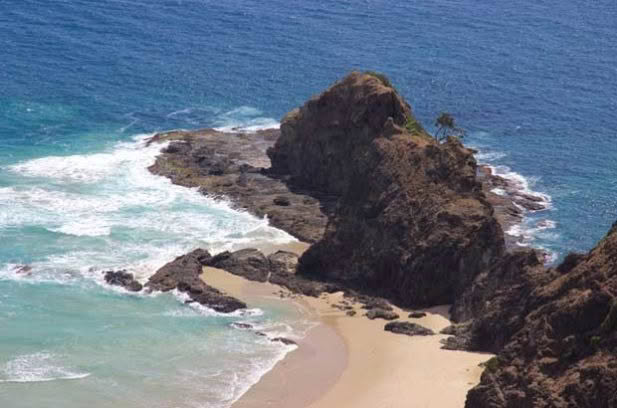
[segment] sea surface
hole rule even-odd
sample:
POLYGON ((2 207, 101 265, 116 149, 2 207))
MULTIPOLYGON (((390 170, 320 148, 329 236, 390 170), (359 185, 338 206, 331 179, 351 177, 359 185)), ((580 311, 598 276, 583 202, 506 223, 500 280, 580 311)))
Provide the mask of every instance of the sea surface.
POLYGON ((287 242, 294 239, 259 219, 147 173, 158 147, 145 147, 144 139, 160 129, 212 127, 275 128, 283 115, 354 68, 387 73, 429 130, 439 112, 449 111, 468 132, 467 143, 479 150, 478 159, 546 200, 548 209, 528 215, 523 225, 507 232, 523 237, 523 244, 544 247, 557 259, 569 251, 588 251, 617 218, 617 3, 613 0, 548 1, 515 0, 508 2, 477 0, 388 1, 382 0, 225 0, 1 0, 0 5, 0 408, 152 407, 227 407, 291 349, 230 327, 232 321, 251 321, 270 334, 302 335, 295 329, 302 316, 274 304, 258 305, 244 314, 224 315, 183 305, 179 295, 130 295, 102 283, 102 270, 126 268, 143 280, 168 261, 192 248, 203 247, 215 252, 269 242, 287 242), (21 265, 31 265, 32 274, 17 273, 21 265))

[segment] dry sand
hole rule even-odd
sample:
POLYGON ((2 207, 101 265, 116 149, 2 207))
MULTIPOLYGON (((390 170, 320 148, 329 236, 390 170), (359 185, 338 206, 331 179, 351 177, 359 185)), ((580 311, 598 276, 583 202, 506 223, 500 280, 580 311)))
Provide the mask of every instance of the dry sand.
MULTIPOLYGON (((467 391, 479 381, 482 370, 479 364, 491 358, 489 354, 442 350, 439 340, 446 337, 442 335, 409 337, 384 331, 385 320, 370 320, 363 316, 364 312, 358 305, 353 305, 356 315, 351 317, 333 306, 344 301, 342 293, 330 294, 317 298, 296 295, 292 299, 280 300, 276 294, 284 289, 276 285, 252 282, 218 269, 205 268, 203 278, 209 284, 254 306, 268 302, 289 302, 320 323, 299 342, 299 347, 280 362, 240 399, 232 408, 350 408, 463 408, 467 391)), ((403 320, 415 322, 432 329, 436 332, 449 325, 447 305, 424 310, 429 315, 419 319, 407 319, 408 312, 395 308, 403 320)), ((294 249, 303 250, 307 246, 301 246, 294 249)))

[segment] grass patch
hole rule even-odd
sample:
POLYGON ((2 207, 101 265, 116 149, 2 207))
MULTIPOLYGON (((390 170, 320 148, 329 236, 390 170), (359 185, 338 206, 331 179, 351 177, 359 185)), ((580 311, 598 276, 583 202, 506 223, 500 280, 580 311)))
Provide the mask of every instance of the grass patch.
POLYGON ((405 124, 405 128, 411 133, 416 133, 418 134, 423 132, 423 129, 419 122, 414 118, 412 117, 408 117, 406 122, 405 124))

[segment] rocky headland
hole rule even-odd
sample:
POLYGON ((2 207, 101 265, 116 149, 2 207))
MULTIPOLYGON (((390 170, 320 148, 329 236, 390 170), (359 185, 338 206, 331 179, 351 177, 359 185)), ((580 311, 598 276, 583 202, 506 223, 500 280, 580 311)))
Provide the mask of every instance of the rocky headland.
MULTIPOLYGON (((300 257, 278 253, 267 257, 254 249, 213 255, 203 251, 181 257, 159 270, 146 286, 153 290, 177 290, 187 293, 191 299, 224 311, 244 306, 197 279, 202 266, 222 268, 251 280, 275 282, 295 292, 311 295, 342 290, 364 303, 375 318, 389 318, 391 312, 382 298, 404 308, 452 303, 451 316, 459 324, 444 331, 452 336, 443 347, 494 352, 498 356, 488 361, 480 384, 469 392, 466 407, 617 407, 617 226, 588 254, 570 254, 559 267, 546 268, 541 251, 515 248, 502 232, 522 219, 525 210, 534 211, 542 209, 537 197, 515 191, 503 180, 475 162, 474 152, 453 137, 440 144, 416 121, 408 104, 388 82, 372 74, 352 73, 283 118, 280 130, 222 133, 214 130, 178 131, 156 134, 149 143, 169 142, 150 170, 183 186, 198 187, 203 194, 224 198, 258 216, 267 216, 272 224, 313 245, 300 257), (496 187, 508 194, 495 194, 496 187)), ((411 324, 392 323, 387 330, 414 335, 431 334, 411 324)), ((122 283, 126 276, 109 277, 122 283)))

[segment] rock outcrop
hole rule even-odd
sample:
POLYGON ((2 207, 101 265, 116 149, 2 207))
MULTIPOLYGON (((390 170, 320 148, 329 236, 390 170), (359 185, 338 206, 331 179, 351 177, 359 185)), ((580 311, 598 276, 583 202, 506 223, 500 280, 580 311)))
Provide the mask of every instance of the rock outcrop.
POLYGON ((212 258, 210 254, 206 251, 201 249, 197 249, 188 254, 179 257, 160 268, 149 280, 145 287, 151 290, 166 292, 175 289, 188 295, 191 300, 199 303, 221 313, 229 313, 237 310, 246 308, 246 303, 227 295, 208 285, 200 278, 203 266, 207 264, 212 258))
POLYGON ((477 319, 472 330, 476 345, 501 349, 497 357, 488 364, 480 383, 468 393, 466 408, 544 408, 548 407, 617 408, 617 222, 602 241, 586 255, 571 255, 556 269, 545 270, 542 278, 540 268, 533 272, 523 269, 518 290, 508 290, 509 281, 505 281, 500 289, 488 288, 484 299, 500 312, 477 319), (490 331, 504 329, 509 335, 490 336, 490 331))
POLYGON ((156 134, 148 143, 163 142, 169 143, 149 169, 152 173, 167 177, 176 184, 188 187, 197 187, 201 193, 215 197, 226 197, 238 208, 246 209, 258 217, 267 216, 271 224, 286 231, 304 242, 313 243, 320 239, 324 232, 328 216, 336 204, 337 196, 299 188, 295 186, 285 178, 266 174, 266 168, 270 167, 270 161, 266 155, 266 149, 272 146, 280 133, 278 129, 260 131, 253 133, 247 132, 225 133, 210 129, 193 131, 174 131, 156 134))
POLYGON ((348 286, 386 297, 402 305, 429 305, 451 303, 474 279, 477 273, 488 268, 504 251, 503 233, 476 179, 476 165, 472 152, 454 138, 440 145, 418 125, 408 105, 395 90, 371 75, 353 73, 284 118, 281 125, 281 136, 268 152, 272 162, 270 173, 289 176, 298 186, 342 196, 334 213, 330 218, 324 237, 301 257, 298 270, 301 274, 341 282, 348 286))
MULTIPOLYGON (((267 256, 256 249, 249 248, 233 252, 226 251, 216 255, 200 259, 201 266, 206 266, 225 270, 231 273, 252 281, 273 283, 286 288, 292 292, 315 297, 325 292, 330 293, 345 289, 337 284, 311 279, 295 274, 295 266, 298 262, 298 255, 285 251, 278 251, 267 256)), ((207 280, 207 273, 204 278, 207 280)))
MULTIPOLYGON (((376 317, 394 317, 383 297, 405 307, 452 303, 452 318, 459 323, 445 330, 444 348, 490 351, 498 356, 488 361, 480 384, 469 392, 466 408, 508 408, 617 407, 617 224, 589 254, 570 254, 558 268, 545 268, 543 252, 531 249, 510 250, 516 242, 504 239, 503 229, 520 222, 525 212, 545 209, 548 203, 483 167, 477 167, 472 151, 453 138, 438 144, 416 121, 407 102, 385 81, 374 75, 352 73, 283 118, 280 131, 225 134, 212 130, 170 132, 156 135, 151 141, 170 142, 150 170, 184 186, 199 187, 203 194, 228 197, 238 206, 260 216, 268 216, 272 224, 313 245, 299 258, 287 252, 266 256, 253 249, 213 256, 202 250, 177 259, 158 271, 146 286, 158 290, 180 289, 196 301, 225 310, 243 306, 199 280, 201 266, 215 266, 256 281, 277 283, 295 292, 314 296, 343 289, 376 317)), ((413 323, 390 322, 386 329, 409 334, 422 334, 413 323)))
POLYGON ((409 336, 421 336, 434 335, 435 333, 431 330, 415 323, 399 321, 396 321, 385 324, 384 330, 392 332, 392 333, 408 335, 409 336))

